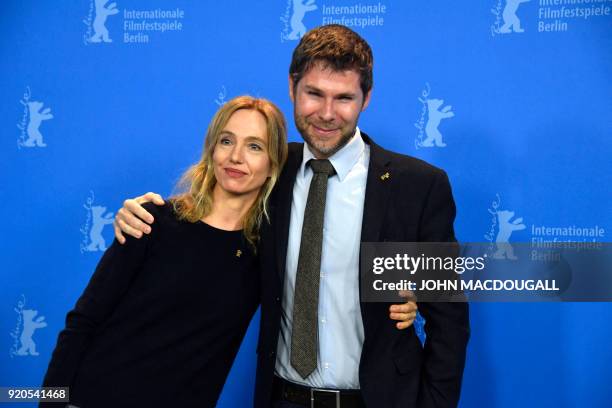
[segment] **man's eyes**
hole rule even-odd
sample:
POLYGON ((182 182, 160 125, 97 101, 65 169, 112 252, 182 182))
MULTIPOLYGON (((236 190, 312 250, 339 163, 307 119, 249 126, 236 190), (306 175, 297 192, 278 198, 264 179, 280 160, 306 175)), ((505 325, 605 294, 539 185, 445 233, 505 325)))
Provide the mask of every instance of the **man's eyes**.
MULTIPOLYGON (((346 95, 342 96, 337 97, 338 100, 345 101, 351 101, 355 98, 354 97, 346 95)), ((313 91, 308 91, 307 94, 311 96, 317 97, 321 97, 322 96, 319 92, 313 91)))

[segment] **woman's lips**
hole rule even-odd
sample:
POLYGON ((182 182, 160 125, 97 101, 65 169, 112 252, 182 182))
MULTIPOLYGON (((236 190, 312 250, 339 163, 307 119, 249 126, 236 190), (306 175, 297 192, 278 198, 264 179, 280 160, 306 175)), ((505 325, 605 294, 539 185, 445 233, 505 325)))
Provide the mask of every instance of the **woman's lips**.
POLYGON ((227 175, 232 178, 239 178, 247 174, 247 173, 241 171, 236 169, 228 168, 226 168, 224 169, 227 175))

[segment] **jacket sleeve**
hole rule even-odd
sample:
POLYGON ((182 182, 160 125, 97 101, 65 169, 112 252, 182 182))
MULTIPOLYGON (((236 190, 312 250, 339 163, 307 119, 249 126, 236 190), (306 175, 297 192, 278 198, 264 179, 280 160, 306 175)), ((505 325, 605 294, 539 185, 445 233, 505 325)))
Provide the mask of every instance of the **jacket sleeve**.
POLYGON ((144 235, 140 240, 128 236, 125 244, 121 245, 115 240, 102 257, 86 288, 76 303, 75 307, 66 316, 66 326, 60 333, 47 371, 43 381, 43 387, 69 387, 73 381, 82 359, 97 331, 109 318, 127 291, 134 278, 142 268, 150 243, 160 226, 156 223, 150 235, 144 235))
MULTIPOLYGON (((459 400, 469 334, 469 310, 467 302, 439 303, 419 303, 418 307, 426 322, 425 327, 426 339, 424 351, 424 362, 418 400, 418 408, 427 408, 456 407, 459 400)), ((456 242, 453 224, 455 217, 456 211, 448 176, 441 170, 433 181, 420 222, 419 231, 419 241, 428 242, 456 242)))

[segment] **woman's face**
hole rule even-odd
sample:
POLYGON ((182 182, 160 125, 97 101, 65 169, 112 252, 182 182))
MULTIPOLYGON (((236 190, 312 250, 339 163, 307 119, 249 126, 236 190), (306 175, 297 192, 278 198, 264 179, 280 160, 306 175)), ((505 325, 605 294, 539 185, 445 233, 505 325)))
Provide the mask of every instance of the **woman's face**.
POLYGON ((214 149, 213 156, 214 171, 217 182, 215 189, 220 188, 225 192, 234 195, 257 195, 259 190, 271 173, 271 166, 268 154, 268 138, 265 117, 256 110, 246 109, 240 109, 233 114, 220 134, 214 149))

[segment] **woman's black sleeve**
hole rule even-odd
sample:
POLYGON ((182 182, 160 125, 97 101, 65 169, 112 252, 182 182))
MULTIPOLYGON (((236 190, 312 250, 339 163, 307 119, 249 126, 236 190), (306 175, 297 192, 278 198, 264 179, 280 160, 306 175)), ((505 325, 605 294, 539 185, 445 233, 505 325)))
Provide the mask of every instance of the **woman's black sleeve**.
POLYGON ((46 387, 69 387, 72 383, 79 366, 81 359, 97 331, 111 315, 120 301, 127 291, 134 278, 142 268, 153 235, 159 227, 157 223, 152 226, 152 233, 148 235, 144 234, 140 240, 127 236, 125 245, 120 244, 115 240, 102 257, 97 267, 85 290, 76 303, 75 307, 66 316, 66 327, 61 331, 46 374, 42 385, 46 387))

